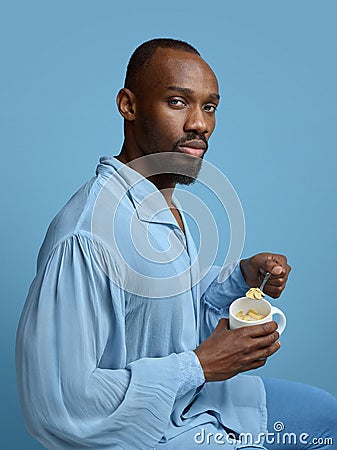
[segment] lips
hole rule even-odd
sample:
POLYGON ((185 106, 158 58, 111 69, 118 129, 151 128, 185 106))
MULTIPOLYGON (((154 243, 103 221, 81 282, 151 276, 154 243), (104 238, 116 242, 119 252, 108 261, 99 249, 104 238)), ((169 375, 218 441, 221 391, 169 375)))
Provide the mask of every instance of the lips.
POLYGON ((204 142, 200 140, 192 140, 194 141, 190 141, 183 143, 184 144, 178 146, 178 151, 194 156, 198 157, 202 157, 205 152, 207 148, 207 144, 204 142))

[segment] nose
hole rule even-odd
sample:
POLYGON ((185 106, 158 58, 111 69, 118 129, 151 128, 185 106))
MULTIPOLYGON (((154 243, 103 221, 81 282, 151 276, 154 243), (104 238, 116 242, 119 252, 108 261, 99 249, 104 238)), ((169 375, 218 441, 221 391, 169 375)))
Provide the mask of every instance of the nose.
POLYGON ((209 126, 205 111, 204 111, 199 107, 190 107, 187 113, 184 127, 184 131, 189 132, 193 132, 197 134, 207 134, 209 131, 210 126, 209 126))

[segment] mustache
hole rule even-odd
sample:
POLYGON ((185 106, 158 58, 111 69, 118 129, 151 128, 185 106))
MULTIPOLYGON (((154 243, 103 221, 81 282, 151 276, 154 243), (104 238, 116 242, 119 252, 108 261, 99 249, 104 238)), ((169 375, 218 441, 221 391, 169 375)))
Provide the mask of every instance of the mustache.
POLYGON ((205 152, 207 151, 208 147, 208 142, 206 138, 203 134, 199 135, 195 133, 189 133, 183 138, 182 138, 175 143, 174 148, 176 148, 190 141, 197 140, 202 140, 205 145, 205 152))

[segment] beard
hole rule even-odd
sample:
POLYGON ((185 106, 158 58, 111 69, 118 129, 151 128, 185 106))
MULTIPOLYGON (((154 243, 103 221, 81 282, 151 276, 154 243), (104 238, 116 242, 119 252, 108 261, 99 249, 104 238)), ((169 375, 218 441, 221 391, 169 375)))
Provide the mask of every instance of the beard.
MULTIPOLYGON (((202 159, 207 150, 208 146, 207 139, 203 134, 191 133, 175 142, 170 150, 158 150, 160 147, 160 141, 154 131, 155 128, 144 116, 143 121, 143 128, 146 136, 151 144, 147 149, 147 154, 158 154, 162 153, 166 155, 165 162, 165 166, 158 167, 158 173, 167 174, 169 180, 176 184, 187 185, 191 185, 196 181, 202 166, 202 159), (198 157, 183 153, 179 151, 179 147, 191 140, 201 140, 205 145, 205 151, 202 157, 198 157)), ((154 161, 155 167, 157 165, 154 161)))
POLYGON ((175 143, 173 148, 172 163, 172 172, 169 172, 169 179, 178 184, 185 185, 189 185, 194 183, 198 176, 202 166, 202 159, 208 147, 207 141, 204 135, 198 135, 194 133, 191 133, 182 139, 181 139, 175 143), (195 139, 204 141, 205 147, 205 151, 202 157, 191 156, 191 155, 178 152, 178 148, 188 142, 188 141, 197 140, 195 139))
MULTIPOLYGON (((172 161, 172 172, 168 172, 169 179, 173 182, 177 184, 184 185, 189 185, 193 184, 196 180, 198 176, 202 166, 202 159, 194 157, 188 156, 189 161, 181 163, 172 161), (196 160, 191 161, 192 158, 196 160)), ((183 158, 187 155, 178 155, 183 158)))

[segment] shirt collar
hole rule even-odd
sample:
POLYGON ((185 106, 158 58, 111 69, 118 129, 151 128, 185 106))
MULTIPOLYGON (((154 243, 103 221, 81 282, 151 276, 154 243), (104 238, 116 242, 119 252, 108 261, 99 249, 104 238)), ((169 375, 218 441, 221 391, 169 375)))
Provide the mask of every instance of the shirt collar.
MULTIPOLYGON (((170 210, 164 197, 154 184, 138 172, 114 157, 108 156, 100 157, 100 163, 97 167, 96 174, 108 179, 112 176, 117 176, 125 187, 125 192, 133 202, 137 216, 141 220, 147 222, 169 224, 179 228, 179 227, 171 211, 170 210)), ((172 201, 179 210, 179 204, 173 195, 172 201)))

